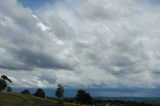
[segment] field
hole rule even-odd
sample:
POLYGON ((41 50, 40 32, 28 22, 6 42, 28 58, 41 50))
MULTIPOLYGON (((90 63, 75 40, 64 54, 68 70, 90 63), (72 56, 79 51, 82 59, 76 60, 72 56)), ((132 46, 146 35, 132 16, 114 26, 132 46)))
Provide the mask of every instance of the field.
MULTIPOLYGON (((0 96, 0 106, 62 106, 57 103, 59 102, 55 100, 51 100, 46 98, 41 98, 29 95, 22 94, 6 93, 1 93, 0 96)), ((67 103, 64 103, 63 106, 79 106, 79 105, 67 103)))
MULTIPOLYGON (((58 103, 58 101, 53 99, 54 100, 46 98, 41 98, 30 95, 23 94, 11 93, 0 93, 0 106, 81 106, 77 104, 73 104, 66 102, 64 102, 63 105, 58 103)), ((93 106, 160 106, 156 101, 153 105, 153 103, 148 103, 131 101, 115 100, 105 100, 102 99, 98 100, 94 100, 94 104, 96 104, 93 106)))

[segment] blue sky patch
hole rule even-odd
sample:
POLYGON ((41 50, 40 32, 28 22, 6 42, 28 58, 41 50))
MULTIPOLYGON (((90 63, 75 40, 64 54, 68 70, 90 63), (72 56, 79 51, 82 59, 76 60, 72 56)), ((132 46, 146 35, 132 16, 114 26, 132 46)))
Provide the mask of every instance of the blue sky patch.
POLYGON ((41 7, 48 3, 53 3, 57 1, 55 0, 18 0, 24 7, 28 7, 32 9, 36 9, 41 7))

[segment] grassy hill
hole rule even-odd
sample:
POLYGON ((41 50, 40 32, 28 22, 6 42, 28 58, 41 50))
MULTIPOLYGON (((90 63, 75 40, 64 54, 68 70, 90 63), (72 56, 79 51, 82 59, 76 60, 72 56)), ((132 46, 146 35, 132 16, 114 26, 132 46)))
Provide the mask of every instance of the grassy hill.
MULTIPOLYGON (((52 100, 45 98, 41 98, 29 95, 22 94, 6 93, 0 93, 0 106, 59 106, 58 102, 56 100, 52 100)), ((75 104, 74 104, 64 103, 63 106, 80 106, 75 104)))

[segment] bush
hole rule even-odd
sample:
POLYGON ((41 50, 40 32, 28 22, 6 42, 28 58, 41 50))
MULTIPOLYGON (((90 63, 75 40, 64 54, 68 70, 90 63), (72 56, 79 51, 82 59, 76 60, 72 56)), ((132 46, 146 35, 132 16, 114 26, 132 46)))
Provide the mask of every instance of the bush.
POLYGON ((45 98, 45 93, 43 89, 40 88, 39 87, 34 95, 35 96, 45 98))
POLYGON ((79 90, 78 89, 77 94, 75 98, 76 102, 82 104, 80 105, 85 104, 92 104, 93 99, 92 98, 89 93, 88 93, 84 90, 79 90))
POLYGON ((27 89, 24 90, 20 93, 25 94, 26 94, 30 95, 30 91, 27 89))

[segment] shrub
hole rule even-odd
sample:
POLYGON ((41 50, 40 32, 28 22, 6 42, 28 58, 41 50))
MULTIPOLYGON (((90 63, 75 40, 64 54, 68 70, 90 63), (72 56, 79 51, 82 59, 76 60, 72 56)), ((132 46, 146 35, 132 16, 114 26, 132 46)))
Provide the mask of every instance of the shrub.
POLYGON ((39 88, 38 88, 35 94, 34 93, 35 96, 45 98, 45 93, 43 89, 39 88))
POLYGON ((27 89, 24 90, 20 93, 25 94, 26 94, 30 95, 30 91, 27 89))
POLYGON ((89 93, 88 93, 84 90, 79 90, 78 89, 77 94, 75 98, 76 102, 80 103, 81 105, 84 104, 92 104, 93 99, 92 98, 89 93))

